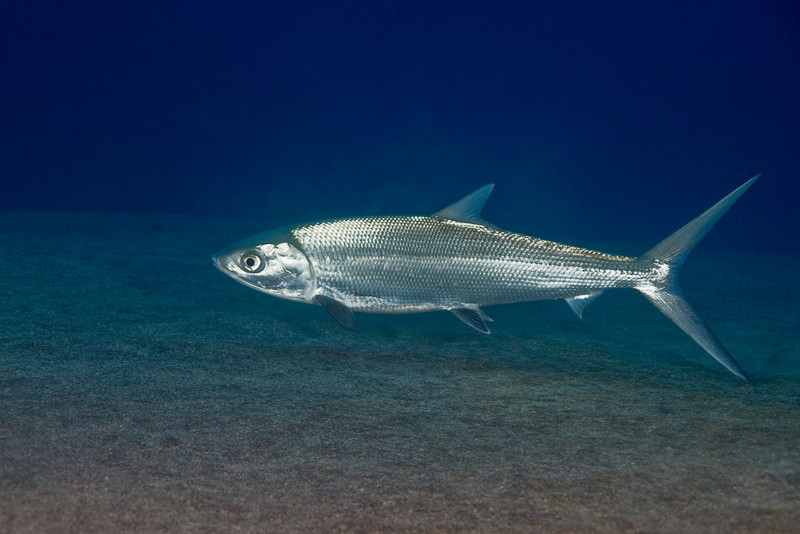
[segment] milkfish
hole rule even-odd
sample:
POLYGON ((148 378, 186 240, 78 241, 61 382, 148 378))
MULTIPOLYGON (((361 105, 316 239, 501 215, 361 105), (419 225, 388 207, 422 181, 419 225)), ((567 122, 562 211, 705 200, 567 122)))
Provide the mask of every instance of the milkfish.
POLYGON ((760 173, 730 193, 716 204, 639 257, 613 255, 501 230, 481 219, 481 211, 494 186, 486 185, 431 216, 395 216, 352 218, 310 223, 256 235, 217 253, 212 259, 216 267, 243 285, 277 297, 321 306, 345 329, 354 330, 354 312, 407 313, 446 310, 471 327, 483 333, 490 333, 482 306, 550 299, 564 299, 580 319, 585 308, 608 288, 635 288, 722 365, 746 382, 749 378, 683 296, 677 280, 680 268, 693 248, 759 177, 760 173))

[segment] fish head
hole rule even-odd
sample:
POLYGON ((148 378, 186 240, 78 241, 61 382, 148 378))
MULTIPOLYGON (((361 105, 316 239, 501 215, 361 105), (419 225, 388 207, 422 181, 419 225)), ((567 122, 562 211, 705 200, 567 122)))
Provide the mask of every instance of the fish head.
POLYGON ((286 299, 307 302, 312 299, 316 288, 316 284, 310 262, 299 244, 289 232, 279 231, 252 237, 217 253, 212 258, 214 265, 220 270, 242 284, 262 292, 286 299))

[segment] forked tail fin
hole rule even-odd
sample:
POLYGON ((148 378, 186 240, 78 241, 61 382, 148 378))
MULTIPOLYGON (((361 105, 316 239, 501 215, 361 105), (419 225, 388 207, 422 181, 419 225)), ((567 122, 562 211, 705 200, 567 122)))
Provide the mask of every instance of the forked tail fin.
POLYGON ((722 345, 706 324, 696 313, 684 298, 677 282, 678 272, 691 251, 705 236, 716 223, 762 174, 758 174, 736 189, 699 216, 668 237, 641 257, 640 261, 653 262, 656 273, 652 280, 637 287, 656 307, 692 338, 713 357, 737 376, 749 382, 749 378, 722 345))

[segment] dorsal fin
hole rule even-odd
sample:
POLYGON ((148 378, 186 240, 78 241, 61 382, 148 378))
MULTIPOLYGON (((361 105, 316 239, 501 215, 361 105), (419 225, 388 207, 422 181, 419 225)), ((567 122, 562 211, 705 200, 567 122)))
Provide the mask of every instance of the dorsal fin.
POLYGON ((458 201, 435 213, 434 216, 440 217, 462 222, 485 224, 481 217, 481 212, 489 196, 493 189, 494 184, 487 184, 464 197, 458 201))

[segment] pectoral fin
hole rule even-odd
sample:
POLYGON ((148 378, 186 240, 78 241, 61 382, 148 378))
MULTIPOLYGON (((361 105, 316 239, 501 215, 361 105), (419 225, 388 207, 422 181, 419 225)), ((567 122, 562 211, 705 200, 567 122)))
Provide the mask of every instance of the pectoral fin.
POLYGON ((317 302, 329 313, 338 324, 348 331, 355 331, 354 321, 354 317, 352 309, 342 302, 323 295, 317 295, 316 298, 317 302))
POLYGON ((478 306, 469 306, 469 307, 449 309, 455 316, 468 325, 483 333, 489 334, 490 330, 486 325, 485 320, 492 321, 478 306))

